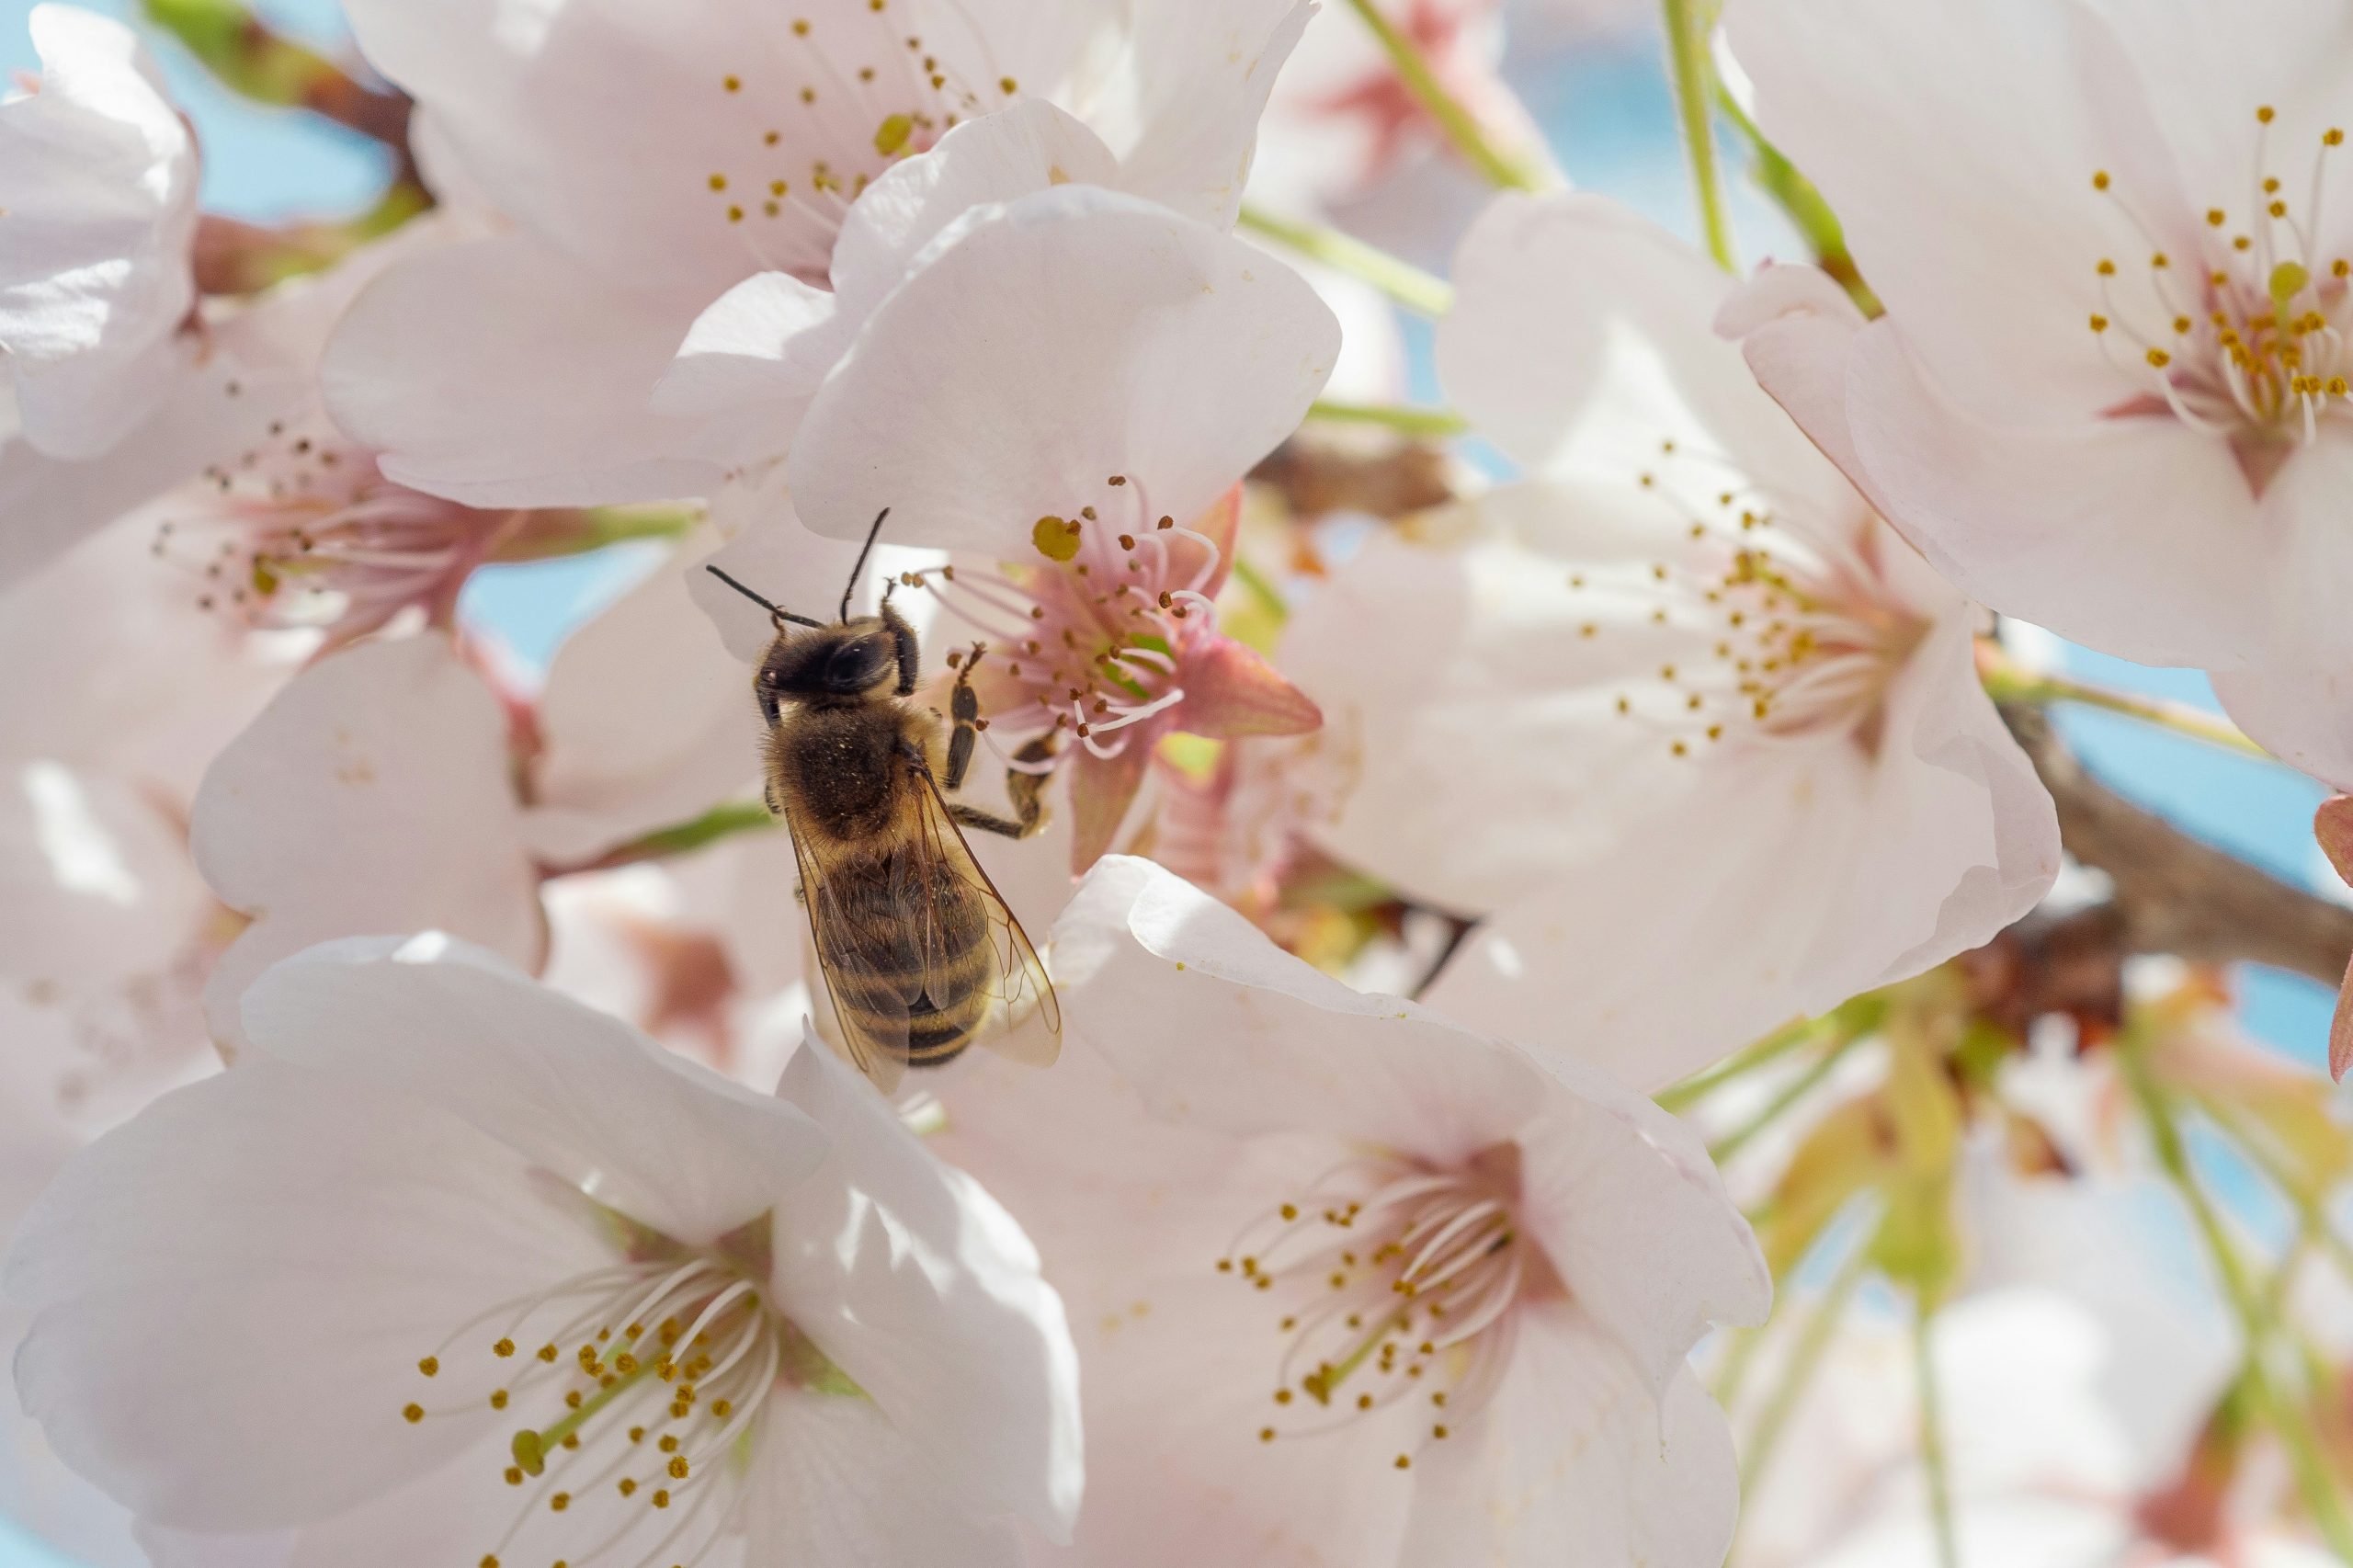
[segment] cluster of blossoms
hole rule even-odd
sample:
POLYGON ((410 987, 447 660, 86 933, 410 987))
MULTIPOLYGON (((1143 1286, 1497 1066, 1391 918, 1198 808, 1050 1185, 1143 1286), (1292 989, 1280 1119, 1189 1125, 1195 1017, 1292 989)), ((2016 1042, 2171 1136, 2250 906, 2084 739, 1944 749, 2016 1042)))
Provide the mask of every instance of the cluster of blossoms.
MULTIPOLYGON (((267 228, 203 210, 201 138, 137 30, 68 4, 31 8, 35 73, 0 104, 0 1324, 15 1361, 0 1512, 89 1567, 992 1565, 1621 1568, 2353 1562, 2352 1128, 2326 1080, 2238 1034, 2212 936, 2098 902, 2033 708, 2059 690, 1997 616, 2125 657, 2210 670, 2239 740, 2353 792, 2353 666, 2329 477, 2353 445, 2352 31, 2322 0, 2268 0, 2232 20, 2061 0, 1731 0, 1716 34, 1668 0, 1671 57, 1693 119, 1721 85, 1822 264, 1735 268, 1698 156, 1715 256, 1562 178, 1506 81, 1494 0, 346 0, 351 69, 216 0, 150 11, 228 85, 338 120, 391 150, 385 199, 359 220, 267 228), (1042 987, 938 1071, 869 1077, 823 854, 791 793, 868 766, 846 744, 793 760, 794 704, 891 705, 900 768, 932 769, 1005 931, 1035 937, 1042 987), (629 564, 540 668, 476 603, 483 572, 566 557, 629 564), (2202 1161, 2200 1129, 2224 1138, 2295 1210, 2295 1240, 2266 1274, 2202 1161), (895 688, 779 685, 840 598, 847 629, 896 634, 895 688), (2187 1256, 2211 1266, 2227 1312, 2167 1275, 2187 1256), (1404 405, 1418 364, 1447 406, 1404 405)), ((944 1014, 943 888, 888 846, 865 918, 944 1014)), ((1581 40, 1619 19, 1552 0, 1514 25, 1581 40)), ((2353 881, 2353 794, 2322 808, 2316 845, 2353 881)), ((2332 1060, 2353 1063, 2353 976, 2332 1060)))

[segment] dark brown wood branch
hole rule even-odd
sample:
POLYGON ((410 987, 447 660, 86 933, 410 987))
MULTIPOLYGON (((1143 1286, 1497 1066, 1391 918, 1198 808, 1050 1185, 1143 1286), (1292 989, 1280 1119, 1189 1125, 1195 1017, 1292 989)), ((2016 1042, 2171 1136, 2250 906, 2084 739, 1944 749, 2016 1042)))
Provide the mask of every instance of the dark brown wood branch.
POLYGON ((2117 938, 2129 952, 2173 953, 2194 962, 2260 962, 2307 975, 2335 989, 2353 950, 2353 909, 2316 895, 2188 835, 2155 813, 2132 803, 2092 776, 2057 737, 2045 714, 2034 709, 2007 708, 2004 714, 2057 803, 2063 845, 2079 862, 2104 871, 2114 882, 2113 906, 2120 918, 2117 938))

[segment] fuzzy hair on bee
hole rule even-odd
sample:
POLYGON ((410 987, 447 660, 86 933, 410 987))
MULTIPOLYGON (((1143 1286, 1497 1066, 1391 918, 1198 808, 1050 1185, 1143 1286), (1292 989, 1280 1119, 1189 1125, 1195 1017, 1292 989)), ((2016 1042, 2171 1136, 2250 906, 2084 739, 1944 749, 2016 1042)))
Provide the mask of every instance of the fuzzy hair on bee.
POLYGON ((888 509, 875 519, 831 625, 788 611, 712 565, 713 574, 767 610, 776 632, 755 677, 755 694, 767 727, 764 748, 766 803, 784 821, 794 846, 816 954, 848 1060, 887 1093, 905 1068, 944 1065, 978 1040, 1041 1065, 1059 1051, 1059 1006, 1038 953, 962 837, 965 827, 1023 839, 1044 825, 1035 777, 1011 774, 1012 818, 949 798, 964 785, 983 720, 970 679, 985 646, 949 658, 958 671, 947 717, 912 701, 920 676, 920 640, 884 591, 874 614, 852 619, 849 603, 888 509))

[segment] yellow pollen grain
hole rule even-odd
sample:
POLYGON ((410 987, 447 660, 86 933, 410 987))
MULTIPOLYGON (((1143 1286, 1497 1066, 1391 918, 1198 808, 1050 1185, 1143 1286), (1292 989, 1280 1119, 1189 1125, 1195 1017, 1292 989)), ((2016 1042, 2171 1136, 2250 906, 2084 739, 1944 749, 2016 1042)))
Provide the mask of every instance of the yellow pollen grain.
POLYGON ((728 218, 731 222, 741 222, 745 215, 744 208, 739 205, 731 205, 728 210, 728 218))
POLYGON ((1259 1437, 1262 1443, 1270 1443, 1276 1439, 1276 1429, 1270 1426, 1260 1428, 1259 1437))
POLYGON ((524 1473, 519 1466, 510 1466, 504 1471, 505 1481, 511 1486, 520 1486, 524 1480, 524 1473))
POLYGON ((403 1413, 404 1419, 411 1424, 420 1423, 424 1418, 426 1412, 420 1404, 411 1403, 404 1407, 403 1413))
POLYGON ((624 1477, 618 1483, 618 1491, 621 1496, 628 1497, 633 1494, 639 1483, 633 1479, 624 1477))
POLYGON ((688 1461, 681 1456, 671 1460, 666 1470, 673 1479, 683 1480, 687 1479, 689 1473, 688 1461))
POLYGON ((2345 133, 2341 129, 2332 127, 2324 132, 2321 139, 2324 145, 2331 147, 2342 144, 2345 133))
POLYGON ((1273 1400, 1279 1404, 1288 1404, 1291 1402, 1293 1397, 1292 1391, 1286 1389, 1280 1389, 1274 1392, 1273 1400))
POLYGON ((508 1401, 507 1390, 494 1390, 489 1396, 490 1406, 494 1410, 502 1410, 506 1408, 508 1401))
POLYGON ((2113 260, 2109 258, 2103 258, 2098 261, 2096 270, 2100 277, 2111 277, 2115 275, 2117 269, 2113 260))
POLYGON ((570 1500, 570 1494, 565 1492, 558 1492, 550 1496, 550 1506, 552 1511, 561 1512, 567 1510, 570 1500))
POLYGON ((1368 1393, 1359 1395, 1357 1402, 1359 1411, 1368 1411, 1371 1409, 1374 1402, 1372 1396, 1368 1393))
POLYGON ((657 1446, 664 1453, 671 1453, 676 1451, 679 1445, 677 1437, 673 1435, 665 1435, 659 1441, 657 1446))
POLYGON ((1449 1427, 1441 1423, 1433 1426, 1432 1435, 1435 1438, 1443 1439, 1449 1436, 1449 1427))
POLYGON ((1400 1453, 1394 1460, 1394 1468, 1401 1471, 1407 1470, 1411 1468, 1411 1461, 1409 1456, 1400 1453))
POLYGON ((2147 351, 2146 358, 2148 363, 2154 368, 2163 369, 2170 363, 2170 355, 2162 348, 2152 347, 2147 351))
POLYGON ((715 192, 724 191, 728 185, 727 176, 721 173, 713 173, 708 178, 709 188, 715 192))
POLYGON ((2257 108, 2256 115, 2258 123, 2268 125, 2273 121, 2276 112, 2272 106, 2265 105, 2257 108))
POLYGON ((2095 190, 2105 191, 2110 187, 2110 176, 2106 170, 2097 170, 2092 175, 2092 184, 2095 190))
POLYGON ((710 1414, 715 1418, 723 1419, 733 1413, 733 1403, 725 1399, 719 1399, 712 1403, 710 1414))
POLYGON ((424 1376, 432 1377, 438 1374, 439 1364, 437 1358, 429 1356, 421 1359, 418 1363, 418 1369, 424 1376))
POLYGON ((502 1358, 510 1358, 514 1355, 516 1347, 512 1339, 503 1337, 493 1346, 494 1354, 502 1358))
POLYGON ((792 30, 796 36, 805 37, 810 33, 811 24, 805 19, 796 19, 791 25, 792 30))
POLYGON ((552 1364, 558 1358, 559 1353, 556 1346, 551 1343, 542 1346, 537 1354, 541 1361, 552 1364))
POLYGON ((740 92, 743 85, 739 76, 730 74, 723 78, 722 85, 724 90, 730 93, 740 92))
POLYGON ((2226 213, 2222 209, 2209 209, 2205 215, 2206 221, 2210 227, 2221 228, 2226 221, 2226 213))
POLYGON ((653 1494, 651 1501, 654 1506, 659 1508, 665 1508, 669 1506, 670 1494, 666 1489, 658 1489, 653 1494))

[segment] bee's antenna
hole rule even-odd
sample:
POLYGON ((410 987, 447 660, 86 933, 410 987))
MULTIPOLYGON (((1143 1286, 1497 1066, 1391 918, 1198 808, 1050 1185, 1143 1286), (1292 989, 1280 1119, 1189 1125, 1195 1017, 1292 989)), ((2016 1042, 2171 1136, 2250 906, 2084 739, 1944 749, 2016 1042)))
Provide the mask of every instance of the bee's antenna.
POLYGON ((706 570, 739 593, 766 608, 775 619, 823 630, 824 624, 788 611, 756 592, 717 566, 706 564, 706 570))
POLYGON ((872 525, 845 588, 841 603, 840 619, 846 622, 848 619, 850 601, 869 555, 890 508, 886 506, 879 513, 872 525))

